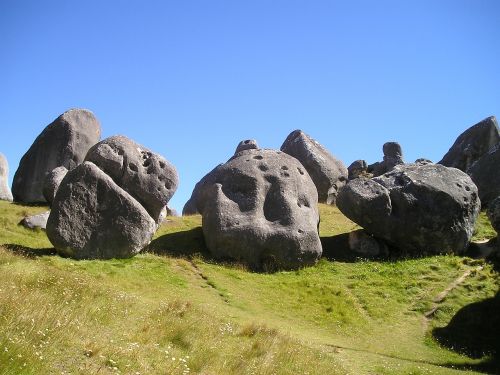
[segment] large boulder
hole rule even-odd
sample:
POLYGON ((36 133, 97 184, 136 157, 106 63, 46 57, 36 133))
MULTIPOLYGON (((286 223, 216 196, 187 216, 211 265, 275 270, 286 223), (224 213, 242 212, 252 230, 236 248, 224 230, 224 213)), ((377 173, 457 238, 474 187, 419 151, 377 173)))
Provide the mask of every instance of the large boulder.
POLYGON ((500 195, 500 144, 497 144, 471 166, 467 171, 478 188, 479 196, 484 207, 488 206, 491 201, 500 195))
POLYGON ((30 203, 46 202, 43 192, 43 185, 47 174, 57 167, 62 166, 70 170, 82 163, 89 148, 99 141, 101 130, 100 124, 91 111, 83 109, 71 109, 61 115, 45 128, 22 158, 13 180, 12 191, 15 201, 30 203))
POLYGON ((490 221, 492 226, 497 233, 500 233, 500 196, 498 196, 490 202, 490 203, 487 210, 487 215, 490 221))
POLYGON ((47 236, 59 253, 79 259, 86 258, 121 258, 133 256, 146 246, 151 240, 152 236, 167 213, 166 205, 177 188, 178 178, 175 168, 161 156, 125 137, 113 136, 99 143, 90 150, 84 163, 66 174, 55 196, 47 225, 47 236))
POLYGON ((330 204, 335 204, 338 191, 346 182, 348 178, 348 172, 343 162, 336 158, 325 148, 315 140, 300 130, 295 130, 288 135, 281 147, 281 151, 285 152, 299 160, 305 168, 313 181, 317 189, 319 202, 330 204))
POLYGON ((450 167, 457 168, 465 172, 478 160, 490 150, 494 146, 500 142, 500 130, 495 117, 491 116, 474 125, 461 134, 456 140, 449 150, 438 163, 450 167))
POLYGON ((8 172, 9 172, 7 159, 6 159, 4 155, 0 153, 0 200, 12 201, 13 197, 10 189, 8 185, 8 172))
POLYGON ((322 248, 318 233, 319 216, 317 206, 317 192, 314 184, 307 172, 297 159, 279 151, 260 149, 250 149, 237 154, 227 162, 218 166, 203 178, 196 186, 193 205, 202 216, 202 226, 207 247, 215 258, 229 258, 247 263, 251 268, 260 269, 270 267, 275 268, 292 269, 315 263, 322 253, 322 248))
POLYGON ((432 253, 463 253, 469 244, 480 207, 476 186, 467 174, 455 168, 450 168, 437 164, 409 164, 397 166, 390 172, 372 179, 359 178, 351 181, 340 191, 337 203, 340 210, 349 218, 364 228, 367 232, 385 240, 390 244, 406 252, 415 254, 432 253))
POLYGON ((50 205, 52 202, 60 185, 60 184, 67 173, 68 169, 63 166, 55 168, 50 172, 46 176, 43 186, 43 194, 46 200, 50 205))

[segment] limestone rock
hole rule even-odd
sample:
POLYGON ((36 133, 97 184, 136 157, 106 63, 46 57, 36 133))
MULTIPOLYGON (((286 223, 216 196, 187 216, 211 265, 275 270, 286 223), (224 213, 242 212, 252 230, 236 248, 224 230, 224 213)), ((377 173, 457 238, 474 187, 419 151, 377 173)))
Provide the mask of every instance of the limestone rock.
POLYGON ((47 202, 51 204, 55 196, 61 182, 69 170, 65 166, 61 166, 54 169, 48 173, 45 179, 43 186, 43 194, 47 202))
POLYGON ((383 154, 384 154, 382 162, 377 162, 368 166, 368 172, 373 174, 373 176, 379 176, 383 174, 392 170, 395 166, 399 165, 404 164, 402 149, 398 142, 386 142, 383 146, 383 154))
POLYGON ((390 244, 406 252, 415 254, 432 253, 463 253, 469 244, 480 207, 480 202, 477 195, 477 189, 469 176, 457 169, 447 167, 437 164, 409 164, 397 166, 390 172, 372 179, 353 179, 340 191, 337 204, 341 211, 349 218, 361 226, 368 232, 385 240, 390 244))
POLYGON ((438 163, 450 167, 457 168, 465 172, 478 160, 490 150, 494 146, 500 142, 500 131, 495 117, 491 116, 474 125, 461 134, 456 140, 449 150, 438 163))
POLYGON ((4 155, 0 153, 0 200, 12 201, 13 197, 10 189, 8 185, 8 175, 9 171, 8 164, 7 160, 4 155))
POLYGON ((322 251, 317 229, 319 218, 317 206, 317 192, 313 182, 304 167, 294 158, 279 151, 259 149, 252 149, 237 154, 226 163, 218 166, 203 178, 196 186, 193 205, 203 216, 202 226, 206 244, 215 258, 229 258, 244 262, 257 269, 272 267, 288 269, 314 264, 321 255, 322 251))
POLYGON ((101 129, 98 121, 90 111, 83 109, 71 109, 61 115, 45 128, 22 158, 13 180, 12 191, 15 201, 27 203, 47 202, 42 191, 46 175, 56 167, 63 166, 69 170, 74 168, 83 161, 89 148, 99 141, 101 129))
POLYGON ((29 216, 24 217, 20 222, 19 225, 21 225, 29 229, 41 229, 45 230, 46 228, 47 222, 50 212, 51 211, 47 211, 40 214, 29 216))
POLYGON ((484 207, 488 206, 491 201, 500 195, 500 144, 497 144, 471 166, 467 171, 478 188, 479 196, 484 207))
POLYGON ((348 172, 343 162, 336 158, 325 148, 315 140, 300 130, 295 130, 289 134, 281 147, 282 151, 294 157, 299 160, 307 171, 314 183, 317 189, 319 202, 330 204, 335 204, 338 191, 346 183, 348 176, 348 172))

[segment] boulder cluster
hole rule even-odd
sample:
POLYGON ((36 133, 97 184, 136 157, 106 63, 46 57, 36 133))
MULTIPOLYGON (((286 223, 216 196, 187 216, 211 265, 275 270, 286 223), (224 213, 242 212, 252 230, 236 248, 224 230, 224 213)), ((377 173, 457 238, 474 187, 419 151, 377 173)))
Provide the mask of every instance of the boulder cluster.
MULTIPOLYGON (((468 247, 482 202, 495 229, 500 230, 500 134, 495 117, 489 117, 462 133, 438 164, 422 157, 413 163, 405 164, 401 144, 392 141, 383 144, 383 161, 370 164, 360 158, 347 167, 318 142, 300 130, 291 131, 279 150, 260 148, 256 140, 242 140, 228 161, 217 166, 198 182, 183 209, 182 215, 201 214, 203 233, 207 247, 214 258, 238 260, 255 269, 293 269, 313 264, 321 257, 323 249, 318 232, 319 219, 318 202, 335 205, 349 218, 364 229, 349 233, 348 245, 352 252, 361 256, 382 256, 394 252, 416 255, 446 253, 463 254, 468 247)), ((29 203, 48 202, 52 211, 23 219, 22 224, 30 228, 46 228, 47 236, 60 254, 78 259, 130 257, 138 253, 149 243, 165 216, 177 214, 167 206, 179 183, 176 168, 160 155, 124 136, 114 136, 100 141, 101 125, 89 110, 74 109, 64 113, 44 129, 23 157, 14 177, 12 195, 7 184, 8 165, 0 153, 0 199, 29 203)))

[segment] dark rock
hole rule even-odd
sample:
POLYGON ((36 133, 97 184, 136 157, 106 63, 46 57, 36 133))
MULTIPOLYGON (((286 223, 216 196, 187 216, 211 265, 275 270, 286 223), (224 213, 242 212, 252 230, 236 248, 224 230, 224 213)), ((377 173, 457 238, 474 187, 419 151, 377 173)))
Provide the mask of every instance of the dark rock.
POLYGON ((377 162, 373 164, 369 165, 367 171, 375 176, 379 176, 383 174, 392 170, 395 166, 399 165, 404 164, 402 149, 398 142, 386 142, 383 146, 383 152, 384 154, 382 162, 377 162))
POLYGON ((74 169, 68 172, 55 197, 47 224, 47 236, 59 253, 78 259, 97 258, 103 259, 131 257, 141 251, 150 241, 157 228, 157 224, 142 205, 128 193, 115 183, 113 179, 91 162, 85 162, 74 169))
POLYGON ((425 158, 420 158, 415 160, 415 164, 425 165, 428 164, 432 164, 434 163, 430 160, 425 158))
POLYGON ((162 212, 178 187, 178 176, 175 167, 161 156, 123 136, 113 136, 98 143, 89 150, 85 160, 92 162, 108 175, 123 189, 131 195, 144 206, 152 218, 158 222, 162 212))
POLYGON ((498 196, 490 202, 489 206, 488 204, 487 214, 492 226, 498 234, 499 232, 500 234, 500 196, 498 196))
POLYGON ((51 204, 55 196, 61 182, 69 170, 65 166, 61 166, 54 169, 50 172, 47 175, 43 185, 43 194, 47 202, 51 204))
POLYGON ((29 203, 46 202, 43 192, 43 184, 47 174, 57 167, 63 166, 70 170, 82 162, 89 148, 99 141, 101 129, 98 121, 90 111, 82 109, 71 109, 61 115, 43 130, 26 153, 22 158, 13 180, 12 191, 15 201, 29 203))
POLYGON ((46 228, 47 222, 50 212, 51 211, 47 211, 37 215, 27 216, 22 219, 19 223, 19 225, 21 225, 29 229, 41 229, 45 230, 46 228))
POLYGON ((500 195, 500 144, 497 144, 471 166, 467 171, 478 188, 479 196, 484 207, 488 206, 491 201, 500 195))
POLYGON ((351 180, 355 178, 357 178, 361 176, 366 175, 368 166, 365 160, 355 160, 348 168, 348 179, 351 180))
POLYGON ((228 258, 245 262, 253 268, 260 269, 278 268, 291 269, 315 263, 320 256, 322 251, 317 229, 319 218, 317 206, 317 192, 313 182, 304 167, 294 158, 282 152, 272 150, 252 149, 237 154, 226 163, 218 166, 208 174, 198 183, 192 196, 193 204, 203 217, 202 226, 207 247, 215 258, 228 258))
POLYGON ((256 140, 242 140, 238 145, 235 151, 235 155, 236 154, 242 151, 250 149, 257 149, 259 148, 256 140))
POLYGON ((4 155, 0 153, 0 200, 12 201, 13 199, 11 191, 8 185, 8 172, 9 172, 7 159, 6 159, 4 155))
POLYGON ((384 241, 375 238, 365 231, 363 230, 357 230, 349 232, 348 239, 348 245, 350 250, 356 254, 356 256, 370 259, 388 255, 388 248, 384 241))
POLYGON ((500 131, 495 117, 491 116, 474 125, 461 134, 456 140, 449 150, 438 163, 450 167, 457 168, 465 172, 471 167, 473 163, 480 159, 484 155, 494 146, 500 142, 500 131))
POLYGON ((335 204, 338 191, 346 183, 348 175, 347 169, 343 163, 332 155, 329 151, 316 141, 300 130, 296 130, 289 134, 281 147, 282 151, 294 157, 300 161, 307 171, 314 183, 318 192, 318 196, 319 202, 330 204, 335 204))
POLYGON ((463 253, 468 246, 480 208, 480 202, 477 195, 477 189, 469 176, 457 169, 444 167, 438 164, 409 164, 397 166, 390 172, 372 179, 353 179, 340 191, 337 203, 340 210, 349 218, 361 226, 368 232, 405 252, 416 254, 431 253, 463 253))

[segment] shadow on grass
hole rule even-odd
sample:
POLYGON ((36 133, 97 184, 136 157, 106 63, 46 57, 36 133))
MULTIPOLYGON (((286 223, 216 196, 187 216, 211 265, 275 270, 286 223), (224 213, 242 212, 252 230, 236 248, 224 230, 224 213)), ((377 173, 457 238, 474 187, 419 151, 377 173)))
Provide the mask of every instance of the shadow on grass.
POLYGON ((374 260, 391 260, 402 257, 396 249, 392 249, 381 240, 373 238, 374 242, 372 243, 379 243, 381 251, 384 246, 386 252, 378 255, 370 254, 363 254, 352 250, 349 245, 350 237, 354 235, 354 237, 360 237, 367 236, 366 232, 362 229, 358 229, 351 232, 341 234, 329 237, 322 237, 320 238, 323 250, 323 257, 329 260, 350 263, 359 261, 374 260), (386 253, 389 248, 390 249, 391 257, 386 253))
POLYGON ((166 255, 174 257, 191 257, 195 255, 199 255, 210 259, 210 255, 204 241, 203 233, 201 226, 193 229, 185 231, 171 233, 163 235, 155 239, 146 247, 145 251, 158 255, 166 255))
POLYGON ((440 328, 435 328, 432 332, 433 337, 442 345, 450 349, 477 359, 486 358, 478 364, 464 366, 464 369, 471 369, 477 371, 493 374, 500 374, 500 292, 498 292, 495 297, 467 305, 457 312, 455 316, 451 319, 447 326, 440 328))
POLYGON ((13 253, 20 255, 25 257, 34 258, 41 256, 52 255, 57 255, 55 248, 32 248, 16 244, 3 244, 2 246, 13 253))

